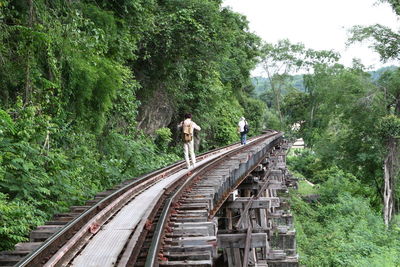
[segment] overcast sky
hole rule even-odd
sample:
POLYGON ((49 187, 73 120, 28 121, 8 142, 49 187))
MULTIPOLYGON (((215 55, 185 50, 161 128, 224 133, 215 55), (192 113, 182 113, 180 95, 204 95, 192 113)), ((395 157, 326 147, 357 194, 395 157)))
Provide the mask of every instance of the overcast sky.
MULTIPOLYGON (((270 43, 274 43, 281 39, 287 38, 293 43, 301 42, 308 48, 319 50, 328 50, 332 49, 338 52, 342 55, 341 63, 347 66, 351 66, 352 58, 359 58, 365 66, 370 66, 374 69, 378 68, 384 65, 399 64, 396 62, 390 62, 386 64, 380 63, 378 55, 368 48, 368 43, 353 45, 349 48, 344 47, 348 36, 347 30, 354 25, 370 25, 378 23, 389 27, 396 31, 399 29, 400 22, 388 4, 382 4, 374 5, 378 0, 270 0, 224 0, 223 6, 230 6, 233 11, 240 13, 246 16, 249 22, 250 31, 255 33, 265 41, 270 43)), ((258 75, 260 70, 255 70, 252 75, 258 75)))

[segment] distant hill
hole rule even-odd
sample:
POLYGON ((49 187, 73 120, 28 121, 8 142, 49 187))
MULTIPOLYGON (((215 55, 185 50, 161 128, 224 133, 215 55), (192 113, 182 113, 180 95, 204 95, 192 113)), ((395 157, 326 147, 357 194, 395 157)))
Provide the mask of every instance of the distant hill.
MULTIPOLYGON (((255 88, 254 89, 254 93, 258 96, 262 94, 263 92, 268 91, 271 89, 268 79, 268 78, 260 76, 256 76, 251 78, 253 84, 255 88)), ((399 67, 393 66, 387 66, 374 71, 370 71, 367 73, 371 74, 371 79, 374 81, 378 80, 381 75, 386 71, 390 70, 394 70, 399 67)), ((303 82, 303 75, 295 75, 291 77, 293 78, 292 82, 292 86, 300 91, 304 92, 305 90, 303 82)))
MULTIPOLYGON (((252 82, 255 88, 254 91, 257 96, 264 92, 266 89, 267 91, 271 89, 270 84, 267 78, 259 76, 255 76, 257 77, 252 77, 252 82)), ((303 75, 296 75, 292 76, 292 86, 297 89, 304 92, 305 89, 303 83, 303 75)))
POLYGON ((267 78, 259 76, 257 76, 251 78, 253 84, 255 88, 254 87, 254 91, 257 96, 259 95, 266 90, 267 91, 269 91, 271 88, 267 78))
POLYGON ((390 70, 394 70, 398 68, 399 67, 393 66, 386 66, 388 67, 384 67, 377 69, 379 70, 373 71, 372 71, 367 72, 371 74, 371 76, 372 80, 374 81, 378 80, 381 75, 386 71, 390 70))

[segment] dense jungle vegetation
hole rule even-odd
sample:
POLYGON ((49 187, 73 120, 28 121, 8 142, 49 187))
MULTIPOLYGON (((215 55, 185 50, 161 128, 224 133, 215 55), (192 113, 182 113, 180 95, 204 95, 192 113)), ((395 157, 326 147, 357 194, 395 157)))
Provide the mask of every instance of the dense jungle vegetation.
MULTIPOLYGON (((285 73, 275 79, 277 91, 286 92, 281 99, 282 104, 279 108, 276 94, 266 95, 277 117, 283 118, 286 125, 298 124, 299 131, 294 135, 303 137, 308 148, 301 151, 292 151, 288 161, 290 169, 301 179, 299 191, 291 193, 292 209, 295 215, 298 247, 301 263, 308 266, 400 266, 400 256, 399 175, 399 152, 398 143, 400 132, 400 71, 398 67, 385 68, 375 72, 369 72, 359 61, 355 60, 352 67, 348 68, 335 63, 329 64, 312 64, 313 70, 303 76, 305 91, 293 89, 293 79, 285 73)), ((380 54, 382 61, 390 59, 400 60, 400 34, 380 25, 371 26, 354 26, 350 31, 349 43, 368 40, 374 50, 380 54)), ((398 1, 382 1, 391 4, 396 14, 400 16, 400 6, 398 1)), ((286 64, 295 64, 292 57, 286 64)))
POLYGON ((25 240, 30 229, 50 218, 52 214, 65 210, 71 205, 82 203, 93 195, 126 179, 138 176, 182 158, 176 127, 186 111, 193 113, 194 119, 202 128, 197 145, 201 151, 237 141, 236 125, 239 118, 245 114, 252 126, 252 132, 256 134, 263 124, 263 102, 250 97, 251 82, 248 73, 255 65, 260 52, 260 39, 248 31, 248 23, 243 16, 221 7, 220 0, 113 0, 14 0, 0 0, 0 241, 0 250, 10 249, 15 243, 25 240))
MULTIPOLYGON (((185 112, 191 112, 202 129, 198 136, 196 146, 201 151, 238 141, 236 130, 237 121, 242 115, 248 119, 252 134, 258 134, 264 127, 285 131, 288 138, 303 137, 308 149, 293 152, 289 158, 290 169, 301 179, 299 192, 291 192, 292 205, 296 220, 297 240, 302 264, 309 266, 400 266, 400 227, 398 185, 398 137, 400 133, 400 70, 396 67, 372 72, 355 59, 352 68, 337 64, 340 55, 333 51, 317 51, 283 40, 275 44, 264 43, 250 31, 245 17, 221 6, 222 0, 0 0, 0 250, 11 249, 16 242, 25 241, 29 230, 72 205, 81 204, 95 194, 120 182, 181 159, 182 153, 176 126, 185 112), (260 62, 267 74, 256 87, 251 83, 250 72, 260 62), (306 195, 318 195, 317 201, 309 203, 306 195), (305 75, 292 75, 299 72, 305 75)), ((368 39, 383 60, 400 58, 400 34, 380 25, 367 26, 353 26, 349 43, 368 39)), ((400 6, 396 1, 388 0, 395 12, 400 16, 400 6)))

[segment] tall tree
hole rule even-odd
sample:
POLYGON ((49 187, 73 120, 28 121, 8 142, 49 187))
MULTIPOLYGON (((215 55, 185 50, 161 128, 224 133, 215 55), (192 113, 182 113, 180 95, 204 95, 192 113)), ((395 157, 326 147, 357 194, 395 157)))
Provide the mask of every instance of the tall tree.
MULTIPOLYGON (((350 31, 352 35, 349 39, 349 44, 356 42, 360 42, 364 40, 372 40, 371 46, 375 51, 379 53, 382 61, 386 61, 390 59, 400 60, 400 36, 399 32, 393 32, 390 28, 377 24, 375 25, 366 27, 362 26, 354 26, 350 31)), ((398 162, 400 154, 399 153, 399 144, 396 136, 391 135, 389 130, 386 134, 387 138, 386 147, 386 155, 383 163, 384 171, 384 193, 383 197, 384 211, 383 211, 385 223, 387 226, 389 224, 394 213, 395 186, 396 182, 396 177, 399 172, 399 167, 398 162)), ((393 101, 387 103, 388 109, 388 115, 394 115, 396 119, 399 117, 398 104, 400 101, 400 95, 397 93, 393 93, 393 101)), ((398 1, 388 0, 382 0, 382 2, 388 2, 392 7, 396 14, 400 16, 400 5, 398 1)), ((385 87, 385 91, 390 89, 385 87)), ((398 75, 399 73, 393 74, 398 75)))
POLYGON ((262 63, 267 75, 269 82, 269 84, 274 96, 274 102, 282 127, 283 121, 283 116, 281 108, 282 104, 282 95, 289 85, 290 75, 299 71, 302 70, 307 72, 313 69, 316 65, 335 62, 338 58, 338 55, 332 51, 317 51, 310 49, 306 49, 302 43, 292 44, 289 40, 285 39, 286 40, 281 40, 276 44, 266 44, 263 46, 262 55, 263 58, 262 63))
POLYGON ((395 213, 396 190, 396 186, 400 168, 399 163, 399 148, 400 126, 400 69, 384 73, 380 79, 379 83, 383 92, 384 98, 384 104, 386 108, 386 115, 381 119, 380 130, 383 137, 384 144, 386 145, 387 151, 384 160, 384 211, 383 211, 385 223, 387 226, 395 213))

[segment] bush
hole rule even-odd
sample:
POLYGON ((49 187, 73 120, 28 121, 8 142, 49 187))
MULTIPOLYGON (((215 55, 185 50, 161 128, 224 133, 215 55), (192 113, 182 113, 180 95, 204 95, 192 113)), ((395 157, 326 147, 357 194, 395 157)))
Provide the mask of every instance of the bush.
POLYGON ((156 133, 155 142, 155 143, 162 152, 166 152, 168 148, 169 145, 173 139, 172 138, 172 133, 170 129, 165 127, 166 128, 161 128, 156 130, 155 135, 156 133))
MULTIPOLYGON (((20 117, 14 120, 4 111, 0 110, 0 121, 5 123, 0 124, 0 193, 0 249, 9 249, 17 242, 25 241, 27 233, 35 226, 42 223, 55 213, 65 211, 72 205, 79 205, 100 191, 110 188, 123 181, 165 166, 179 159, 176 155, 160 151, 150 138, 139 134, 134 141, 131 136, 124 135, 112 130, 106 134, 98 136, 78 127, 62 128, 50 121, 48 117, 37 116, 37 111, 35 107, 19 110, 20 117), (41 144, 45 142, 47 134, 52 146, 47 147, 41 144), (42 125, 52 125, 48 132, 42 125)), ((162 134, 166 145, 170 131, 163 129, 162 134)))
POLYGON ((32 206, 22 201, 8 201, 5 194, 1 193, 0 194, 0 251, 4 250, 8 250, 13 248, 14 244, 21 242, 27 241, 26 234, 29 231, 35 226, 39 224, 43 223, 43 213, 36 209, 32 206))
POLYGON ((380 213, 375 211, 369 204, 369 199, 362 196, 363 186, 350 174, 344 172, 336 167, 320 172, 321 180, 327 180, 320 184, 317 192, 320 196, 319 203, 309 204, 301 199, 297 192, 291 192, 291 203, 295 218, 295 225, 297 233, 297 241, 301 264, 309 267, 318 266, 398 266, 400 259, 400 251, 399 228, 395 226, 388 230, 386 229, 380 213), (391 255, 386 257, 383 255, 391 255))
POLYGON ((294 150, 293 156, 289 156, 287 162, 288 166, 291 171, 297 172, 313 183, 318 183, 322 181, 315 177, 316 173, 321 170, 321 162, 317 156, 312 150, 308 149, 294 150))
POLYGON ((325 204, 328 203, 333 203, 337 200, 339 196, 345 193, 348 193, 354 196, 362 196, 364 191, 362 184, 350 173, 346 173, 342 170, 335 166, 325 170, 319 172, 314 176, 318 177, 314 180, 321 181, 326 180, 320 186, 319 193, 321 202, 325 204))

